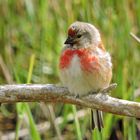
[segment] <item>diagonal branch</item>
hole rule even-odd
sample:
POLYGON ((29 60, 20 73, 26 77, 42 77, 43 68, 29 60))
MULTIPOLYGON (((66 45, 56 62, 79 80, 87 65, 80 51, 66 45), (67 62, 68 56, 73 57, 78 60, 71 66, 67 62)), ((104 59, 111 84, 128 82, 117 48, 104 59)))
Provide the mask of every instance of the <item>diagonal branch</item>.
POLYGON ((133 38, 134 39, 139 43, 140 43, 140 38, 139 38, 134 34, 131 32, 130 34, 133 38))
POLYGON ((85 107, 98 109, 103 111, 115 114, 129 116, 133 117, 140 118, 140 103, 114 98, 104 93, 104 92, 109 90, 116 86, 115 85, 111 85, 106 89, 103 90, 103 93, 94 94, 78 98, 77 98, 74 96, 70 95, 70 94, 67 88, 58 86, 57 85, 49 84, 44 85, 40 84, 20 84, 18 85, 6 85, 0 86, 0 102, 3 103, 9 103, 14 102, 12 103, 19 102, 40 102, 40 101, 56 103, 56 102, 67 103, 78 105, 85 107))

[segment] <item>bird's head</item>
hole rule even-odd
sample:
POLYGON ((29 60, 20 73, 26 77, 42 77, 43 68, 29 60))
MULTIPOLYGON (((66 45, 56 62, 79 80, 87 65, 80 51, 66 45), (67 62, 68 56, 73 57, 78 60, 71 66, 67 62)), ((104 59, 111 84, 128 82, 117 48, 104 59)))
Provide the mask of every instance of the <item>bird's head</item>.
POLYGON ((82 22, 77 22, 79 21, 73 23, 73 25, 72 23, 68 29, 68 37, 65 42, 64 44, 67 44, 69 47, 74 48, 85 48, 90 45, 92 44, 94 46, 98 46, 101 41, 100 34, 97 28, 91 24, 82 22))

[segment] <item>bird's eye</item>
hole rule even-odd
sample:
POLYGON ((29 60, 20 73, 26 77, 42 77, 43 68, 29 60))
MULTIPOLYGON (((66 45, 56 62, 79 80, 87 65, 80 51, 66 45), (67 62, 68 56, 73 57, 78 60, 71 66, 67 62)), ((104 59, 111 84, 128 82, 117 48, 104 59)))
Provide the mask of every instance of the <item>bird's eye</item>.
POLYGON ((79 38, 83 35, 78 34, 80 35, 77 35, 77 38, 79 38))

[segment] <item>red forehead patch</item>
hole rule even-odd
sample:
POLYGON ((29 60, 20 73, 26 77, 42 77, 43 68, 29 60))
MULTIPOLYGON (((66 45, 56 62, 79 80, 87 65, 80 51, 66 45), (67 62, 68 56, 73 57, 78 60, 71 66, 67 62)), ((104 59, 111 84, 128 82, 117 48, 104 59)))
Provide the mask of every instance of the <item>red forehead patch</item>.
POLYGON ((75 36, 77 32, 76 32, 75 28, 69 28, 68 31, 68 35, 72 37, 75 36))

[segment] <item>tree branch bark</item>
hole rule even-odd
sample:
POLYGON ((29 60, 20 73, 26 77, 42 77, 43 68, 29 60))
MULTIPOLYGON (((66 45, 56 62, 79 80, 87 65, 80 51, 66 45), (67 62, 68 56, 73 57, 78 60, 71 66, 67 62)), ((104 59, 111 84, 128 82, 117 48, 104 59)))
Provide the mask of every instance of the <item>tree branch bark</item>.
POLYGON ((121 115, 133 117, 140 118, 140 103, 114 98, 106 94, 104 94, 116 86, 115 85, 111 85, 107 88, 101 91, 97 94, 91 94, 87 96, 80 97, 76 97, 70 94, 67 88, 58 86, 57 85, 49 84, 44 85, 40 84, 20 84, 18 85, 6 85, 0 86, 0 103, 6 103, 25 102, 42 102, 40 101, 46 102, 50 102, 54 103, 58 102, 65 103, 73 104, 83 106, 81 107, 85 107, 92 108, 102 110, 102 111, 111 113, 121 115))

